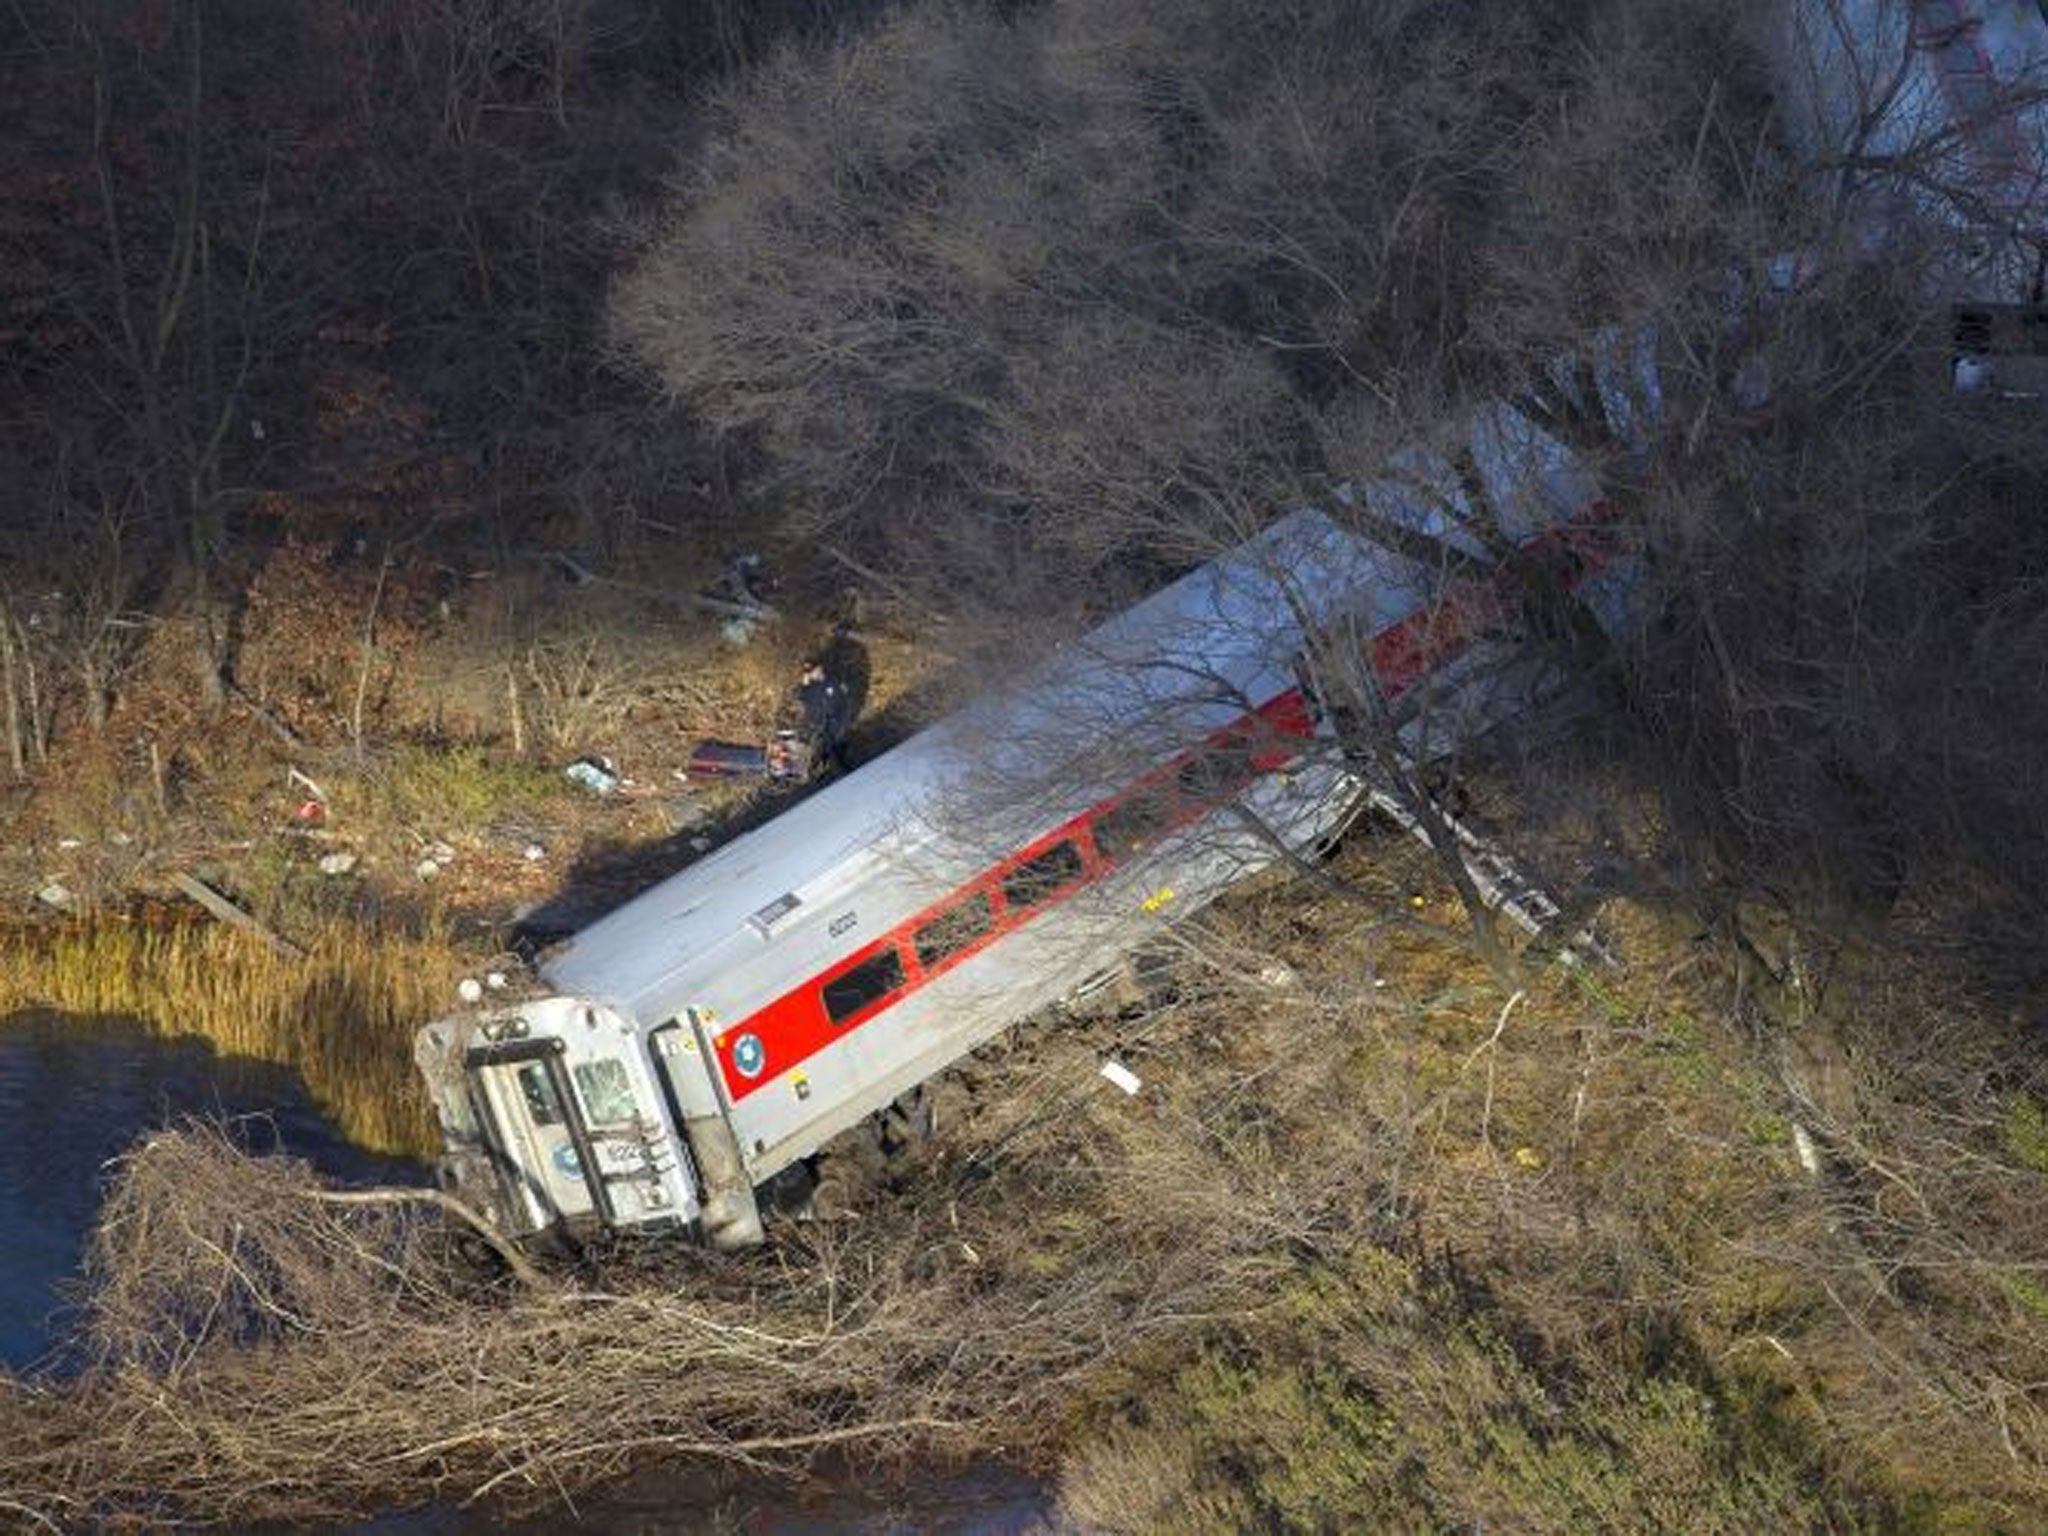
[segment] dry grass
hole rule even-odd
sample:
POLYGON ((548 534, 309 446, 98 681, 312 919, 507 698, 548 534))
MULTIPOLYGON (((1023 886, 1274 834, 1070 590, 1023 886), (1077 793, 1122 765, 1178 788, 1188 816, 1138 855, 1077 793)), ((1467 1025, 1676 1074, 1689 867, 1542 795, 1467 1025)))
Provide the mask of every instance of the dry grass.
POLYGON ((410 1059, 411 1032, 447 1005, 457 967, 450 945, 439 933, 405 934, 336 918, 300 936, 309 953, 293 960, 239 933, 207 923, 97 917, 62 927, 0 933, 0 1010, 47 1009, 66 1014, 134 1019, 164 1034, 197 1034, 225 1053, 257 1057, 299 1071, 313 1100, 352 1141, 381 1152, 424 1156, 438 1149, 437 1134, 410 1059))
MULTIPOLYGON (((79 1380, 0 1388, 0 1508, 68 1521, 323 1519, 423 1500, 556 1500, 648 1459, 740 1461, 795 1471, 820 1452, 896 1468, 993 1453, 1059 1465, 1068 1512, 1108 1529, 1260 1527, 1801 1528, 1893 1523, 1914 1508, 2011 1527, 2048 1486, 2048 1446, 2024 1388, 2044 1332, 2023 1258, 2047 1186, 2024 1155, 2033 1110, 2008 1107, 1948 1154, 1924 1137, 1904 1160, 1896 1107, 1868 1094, 1860 1118, 1817 1127, 1834 1167, 1822 1181, 1799 1168, 1768 1056, 1731 1027, 1730 974, 1706 952, 1640 918, 1629 931, 1630 976, 1587 986, 1550 972, 1511 1011, 1455 936, 1412 930, 1380 943, 1304 921, 1314 897, 1283 891, 1214 916, 1168 1011, 1015 1030, 949 1084, 939 1141, 909 1179, 868 1192, 855 1221, 776 1227, 756 1254, 600 1254, 529 1289, 479 1280, 428 1214, 327 1203, 303 1166, 246 1158, 213 1134, 162 1133, 122 1165, 92 1255, 79 1380), (1095 1075, 1110 1051, 1145 1079, 1130 1100, 1095 1075), (1284 955, 1302 982, 1274 991, 1244 963, 1284 955), (1929 1201, 1859 1171, 1850 1136, 1929 1201), (1970 1226, 1970 1209, 1995 1195, 2000 1234, 1970 1226)), ((1925 1054, 1954 1068, 1955 1042, 1925 1054)))
MULTIPOLYGON (((1288 1308, 1377 1249, 1410 1243, 1425 1190, 1452 1156, 1428 1157, 1430 1138, 1466 1134, 1485 1071, 1459 1069, 1491 1017, 1395 986, 1376 988, 1342 956, 1310 986, 1276 993, 1230 980, 1230 967, 1193 972, 1171 1012, 1105 1025, 1147 1086, 1128 1100, 1094 1075, 1107 1040, 1073 1028, 1029 1028, 1003 1041, 987 1101, 967 1103, 915 1179, 874 1193, 851 1224, 781 1228, 766 1251, 732 1258, 687 1253, 644 1274, 613 1263, 512 1293, 480 1289, 418 1218, 324 1203, 302 1168, 247 1159, 212 1135, 159 1135, 126 1161, 101 1223, 82 1342, 95 1367, 79 1382, 0 1397, 0 1431, 11 1443, 0 1499, 61 1518, 317 1519, 400 1501, 573 1491, 647 1456, 726 1458, 793 1466, 824 1447, 884 1459, 1001 1452, 1047 1459, 1116 1416, 1127 1392, 1142 1402, 1211 1380, 1201 1363, 1241 1328, 1288 1327, 1288 1308)), ((1294 1426, 1332 1441, 1307 1396, 1294 1426)), ((1417 1309, 1382 1297, 1370 1309, 1383 1325, 1417 1309)), ((1217 929, 1207 948, 1223 959, 1246 936, 1217 929)), ((1440 1391, 1474 1378, 1453 1350, 1440 1391)), ((1494 1112, 1522 1111, 1504 1084, 1494 1112)))

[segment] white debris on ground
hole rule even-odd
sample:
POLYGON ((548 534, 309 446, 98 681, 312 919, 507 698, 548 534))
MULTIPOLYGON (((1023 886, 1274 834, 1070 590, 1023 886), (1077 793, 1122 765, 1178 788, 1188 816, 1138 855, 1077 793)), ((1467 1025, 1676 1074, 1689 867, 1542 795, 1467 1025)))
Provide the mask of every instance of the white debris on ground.
POLYGON ((1137 1096, 1142 1086, 1142 1080, 1121 1063, 1113 1059, 1104 1061, 1100 1069, 1100 1075, 1106 1080, 1129 1096, 1137 1096))

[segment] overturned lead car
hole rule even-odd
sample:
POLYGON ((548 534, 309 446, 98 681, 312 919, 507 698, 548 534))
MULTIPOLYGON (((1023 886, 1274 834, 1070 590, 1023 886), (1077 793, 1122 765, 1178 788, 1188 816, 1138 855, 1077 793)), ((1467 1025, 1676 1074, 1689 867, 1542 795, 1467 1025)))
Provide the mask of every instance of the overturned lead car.
MULTIPOLYGON (((1394 741, 1423 752, 1470 735, 1539 686, 1532 675, 1503 694, 1487 654, 1512 647, 1482 589, 1490 548, 1469 530, 1483 520, 1501 550, 1560 547, 1601 519, 1601 505, 1564 450, 1517 413, 1498 406, 1474 421, 1468 486, 1492 505, 1446 518, 1441 497, 1389 480, 1354 493, 1369 525, 1410 535, 1379 542, 1312 508, 1296 512, 1067 646, 1031 679, 933 726, 579 932, 539 965, 540 994, 441 1020, 422 1030, 416 1050, 445 1134, 444 1182, 514 1234, 575 1225, 690 1227, 721 1247, 759 1239, 756 1188, 1018 1020, 1082 988, 1151 935, 1260 869, 1319 849, 1362 807, 1369 786, 1334 743, 1332 656, 1359 660, 1394 741)), ((1618 574, 1579 560, 1572 569, 1587 602, 1618 574)))

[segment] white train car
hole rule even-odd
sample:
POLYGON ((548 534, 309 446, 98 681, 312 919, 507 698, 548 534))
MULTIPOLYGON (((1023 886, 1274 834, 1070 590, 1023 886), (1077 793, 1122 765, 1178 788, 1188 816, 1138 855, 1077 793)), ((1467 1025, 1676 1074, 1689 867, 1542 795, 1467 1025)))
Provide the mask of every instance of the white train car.
POLYGON ((1431 751, 1521 702, 1479 685, 1478 655, 1499 645, 1505 606, 1485 597, 1485 544, 1431 507, 1451 505, 1509 545, 1560 545, 1591 603, 1620 569, 1586 553, 1603 508, 1563 447, 1509 408, 1482 410, 1470 435, 1472 509, 1441 462, 1412 456, 1407 480, 1375 481, 1345 498, 1457 558, 1441 563, 1394 551, 1310 508, 1294 513, 1061 650, 1036 676, 915 736, 582 930, 539 967, 547 993, 441 1020, 421 1031, 417 1052, 445 1134, 444 1182, 515 1234, 566 1224, 686 1224, 722 1246, 759 1237, 755 1188, 1020 1019, 1073 992, 1159 929, 1290 852, 1316 849, 1359 809, 1362 788, 1322 719, 1317 678, 1338 650, 1355 659, 1412 750, 1431 751))
POLYGON ((2048 18, 2038 0, 1785 0, 1776 56, 1787 128, 1800 155, 1837 177, 1879 241, 1905 223, 1944 233, 1941 300, 2040 304, 2043 240, 2048 237, 2048 187, 2042 145, 2048 126, 2048 18))
MULTIPOLYGON (((2038 0, 1785 0, 1775 55, 1787 128, 1800 155, 1820 167, 1868 244, 1880 248, 1908 230, 1932 237, 1928 299, 1951 309, 1955 327, 1951 379, 1958 392, 2035 400, 2048 398, 2048 60, 2048 8, 2038 0)), ((1800 263, 1787 256, 1783 272, 1795 273, 1800 263)))

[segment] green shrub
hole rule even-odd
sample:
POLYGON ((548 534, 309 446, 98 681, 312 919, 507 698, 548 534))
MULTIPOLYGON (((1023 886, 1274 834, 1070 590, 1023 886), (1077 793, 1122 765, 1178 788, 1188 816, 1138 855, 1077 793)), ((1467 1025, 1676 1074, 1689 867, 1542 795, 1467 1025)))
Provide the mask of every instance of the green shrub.
POLYGON ((2004 1125, 2004 1138, 2008 1151, 2024 1165, 2044 1174, 2048 1174, 2048 1114, 2031 1095, 2021 1093, 2015 1097, 2008 1109, 2004 1125))
POLYGON ((337 812, 394 828, 430 831, 444 835, 478 831, 532 814, 572 792, 565 778, 550 768, 496 758, 479 747, 463 746, 443 750, 404 747, 356 784, 339 788, 337 812))

